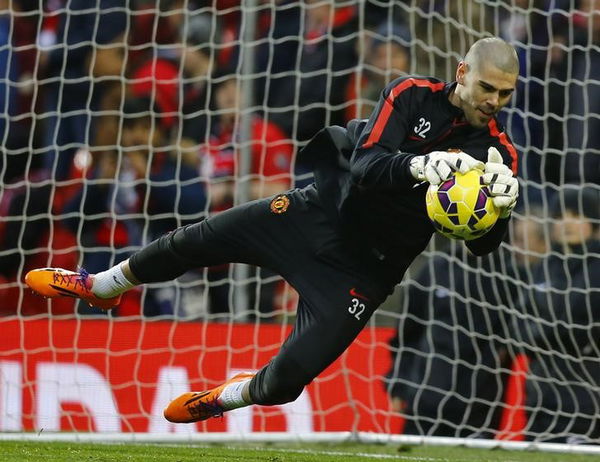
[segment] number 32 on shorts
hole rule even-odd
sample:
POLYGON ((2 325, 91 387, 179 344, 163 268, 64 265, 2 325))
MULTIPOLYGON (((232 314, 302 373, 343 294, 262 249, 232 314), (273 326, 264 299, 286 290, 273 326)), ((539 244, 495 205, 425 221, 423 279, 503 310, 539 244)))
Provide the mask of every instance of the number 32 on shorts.
POLYGON ((349 313, 354 316, 357 320, 361 320, 361 316, 365 310, 366 308, 365 304, 357 298, 352 298, 351 301, 351 305, 347 308, 349 313))

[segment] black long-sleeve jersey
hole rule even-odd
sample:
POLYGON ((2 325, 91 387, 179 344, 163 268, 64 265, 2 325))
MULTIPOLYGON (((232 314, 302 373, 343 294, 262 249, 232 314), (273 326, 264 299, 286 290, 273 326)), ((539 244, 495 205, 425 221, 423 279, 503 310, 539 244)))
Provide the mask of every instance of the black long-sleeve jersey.
MULTIPOLYGON (((325 152, 323 142, 307 146, 305 156, 314 160, 315 180, 321 199, 344 234, 349 238, 350 245, 363 253, 368 253, 384 263, 392 266, 400 278, 415 257, 425 249, 434 231, 433 227, 427 216, 424 197, 429 183, 418 184, 410 173, 409 164, 412 157, 439 150, 459 149, 479 160, 486 162, 488 147, 495 146, 502 155, 504 162, 513 172, 517 172, 517 152, 503 128, 494 117, 485 128, 476 128, 465 122, 463 111, 450 103, 449 97, 457 82, 444 82, 437 79, 410 76, 397 79, 385 88, 376 109, 368 120, 347 128, 349 132, 357 132, 356 144, 349 150, 336 131, 326 133, 330 144, 337 147, 337 160, 325 152)), ((498 247, 506 232, 508 219, 499 219, 490 232, 478 239, 466 242, 467 247, 477 256, 489 253, 498 247)))

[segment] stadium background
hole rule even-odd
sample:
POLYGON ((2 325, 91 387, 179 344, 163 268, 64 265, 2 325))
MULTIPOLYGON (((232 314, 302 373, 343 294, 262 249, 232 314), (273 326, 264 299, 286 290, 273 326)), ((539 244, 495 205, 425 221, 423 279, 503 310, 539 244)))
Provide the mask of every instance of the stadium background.
MULTIPOLYGON (((311 181, 310 171, 294 161, 296 151, 322 126, 367 116, 385 82, 407 72, 451 80, 457 63, 473 41, 489 34, 500 35, 516 47, 522 66, 517 93, 501 117, 520 153, 521 202, 513 221, 550 226, 556 218, 552 206, 565 190, 596 189, 599 182, 598 77, 600 6, 595 0, 427 1, 214 1, 106 0, 98 1, 0 1, 0 96, 2 140, 0 254, 0 431, 62 430, 121 432, 280 431, 369 431, 394 434, 401 432, 404 418, 390 409, 384 381, 395 358, 408 351, 394 343, 395 328, 415 323, 430 331, 438 325, 455 339, 463 335, 504 346, 493 360, 509 383, 489 404, 500 408, 501 422, 492 437, 515 439, 539 436, 527 426, 524 403, 528 358, 538 353, 513 325, 523 318, 519 298, 492 302, 483 289, 465 291, 441 281, 431 262, 435 257, 455 266, 465 277, 482 273, 496 280, 496 291, 527 293, 534 289, 533 281, 516 279, 506 268, 524 261, 526 274, 532 274, 533 259, 541 255, 526 242, 508 241, 499 252, 504 260, 474 263, 449 241, 436 238, 349 352, 313 383, 297 408, 255 410, 249 425, 248 414, 198 425, 173 427, 160 419, 160 410, 170 397, 182 391, 216 385, 238 369, 255 369, 269 359, 293 322, 295 293, 275 274, 240 265, 199 271, 169 283, 132 291, 120 307, 108 315, 69 300, 47 301, 35 297, 23 287, 23 275, 33 267, 83 265, 93 272, 115 263, 163 232, 250 199, 311 181), (407 313, 411 288, 424 288, 416 276, 427 269, 431 275, 424 289, 430 293, 449 292, 453 312, 440 319, 407 313), (497 315, 456 326, 460 302, 468 305, 470 314, 487 310, 497 315)), ((480 365, 436 350, 432 338, 424 356, 452 365, 455 374, 464 361, 473 377, 480 365)), ((594 409, 564 410, 568 417, 598 414, 599 399, 593 394, 594 409)), ((598 377, 582 375, 567 386, 593 388, 598 377)), ((593 221, 598 219, 580 199, 580 211, 593 221)), ((598 290, 591 280, 580 290, 589 295, 598 290)), ((585 358, 594 361, 599 349, 594 342, 585 358)), ((553 247, 548 230, 543 233, 546 249, 553 247)), ((565 357, 560 344, 550 354, 565 357)), ((583 306, 590 316, 598 308, 583 306)))

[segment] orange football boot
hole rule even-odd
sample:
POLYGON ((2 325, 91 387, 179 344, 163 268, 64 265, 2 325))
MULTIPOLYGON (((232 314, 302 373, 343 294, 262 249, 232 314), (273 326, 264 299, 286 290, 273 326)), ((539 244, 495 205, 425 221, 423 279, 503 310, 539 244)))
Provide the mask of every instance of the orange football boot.
POLYGON ((219 402, 219 398, 226 385, 244 380, 251 379, 256 374, 244 372, 236 375, 221 385, 207 391, 199 392, 188 392, 181 395, 172 401, 164 410, 164 417, 169 421, 175 423, 190 423, 205 420, 212 417, 220 417, 225 411, 219 402))
POLYGON ((107 310, 116 306, 120 302, 121 296, 104 299, 96 296, 91 291, 93 276, 83 269, 75 272, 59 268, 43 268, 29 271, 25 277, 25 282, 33 291, 42 296, 50 298, 61 297, 67 297, 80 298, 92 306, 107 310))

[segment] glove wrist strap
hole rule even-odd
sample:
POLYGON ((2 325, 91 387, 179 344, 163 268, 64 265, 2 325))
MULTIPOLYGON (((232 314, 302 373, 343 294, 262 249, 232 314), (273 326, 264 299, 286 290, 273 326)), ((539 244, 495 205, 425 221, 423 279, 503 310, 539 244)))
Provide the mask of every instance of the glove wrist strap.
POLYGON ((416 180, 421 181, 425 179, 425 156, 416 156, 411 159, 409 165, 410 170, 411 174, 416 180))

